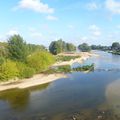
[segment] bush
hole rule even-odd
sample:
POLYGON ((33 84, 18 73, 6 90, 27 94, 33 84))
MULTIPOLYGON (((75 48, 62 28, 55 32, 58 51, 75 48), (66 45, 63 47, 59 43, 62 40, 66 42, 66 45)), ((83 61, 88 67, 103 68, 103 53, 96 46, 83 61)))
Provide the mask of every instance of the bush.
POLYGON ((35 70, 34 69, 29 67, 25 64, 20 62, 18 62, 17 65, 17 67, 19 71, 19 76, 17 77, 22 78, 28 78, 32 77, 35 73, 35 70))
POLYGON ((22 78, 28 78, 33 77, 34 73, 35 75, 35 70, 34 69, 29 67, 25 67, 21 73, 20 73, 22 78))
POLYGON ((27 62, 28 66, 34 68, 37 73, 39 73, 49 68, 49 66, 53 64, 55 61, 55 59, 52 54, 51 54, 47 52, 36 52, 34 53, 29 56, 28 55, 27 62))
POLYGON ((60 72, 62 72, 66 73, 71 72, 71 66, 69 65, 62 65, 64 66, 60 66, 56 69, 60 72))
POLYGON ((17 77, 18 77, 19 73, 18 68, 17 70, 16 62, 9 60, 5 60, 7 61, 3 63, 0 68, 0 80, 5 81, 5 80, 14 79, 17 77))
POLYGON ((5 62, 5 58, 4 57, 0 57, 0 65, 1 65, 5 62))

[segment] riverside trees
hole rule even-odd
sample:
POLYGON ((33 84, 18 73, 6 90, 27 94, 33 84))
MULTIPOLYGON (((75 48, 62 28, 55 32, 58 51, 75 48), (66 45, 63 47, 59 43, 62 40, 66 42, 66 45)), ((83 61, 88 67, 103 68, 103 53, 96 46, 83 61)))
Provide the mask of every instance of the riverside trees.
POLYGON ((64 42, 61 38, 60 40, 51 42, 50 47, 49 45, 49 50, 52 54, 56 55, 63 52, 69 52, 67 51, 72 52, 76 50, 76 46, 71 43, 68 43, 64 42))
POLYGON ((0 81, 5 81, 10 79, 23 78, 27 78, 32 77, 35 73, 39 73, 45 70, 52 64, 55 62, 53 55, 47 52, 45 47, 40 45, 27 44, 20 35, 14 35, 9 38, 8 42, 3 45, 1 42, 0 47, 0 52, 1 50, 0 59, 0 81), (6 50, 7 52, 4 51, 6 50))

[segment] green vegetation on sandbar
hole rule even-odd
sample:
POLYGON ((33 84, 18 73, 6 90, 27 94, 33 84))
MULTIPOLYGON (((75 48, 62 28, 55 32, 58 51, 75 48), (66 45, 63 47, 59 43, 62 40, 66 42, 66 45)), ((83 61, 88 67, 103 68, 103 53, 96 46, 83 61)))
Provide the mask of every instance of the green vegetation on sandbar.
POLYGON ((82 71, 80 72, 87 71, 93 71, 94 69, 94 64, 90 64, 92 65, 84 65, 80 67, 75 68, 71 68, 71 66, 69 65, 64 65, 51 68, 43 72, 45 74, 59 73, 69 73, 73 71, 82 71))
POLYGON ((93 71, 94 69, 94 64, 90 64, 92 65, 84 65, 80 67, 74 68, 73 67, 73 71, 93 71))
POLYGON ((68 61, 73 60, 77 58, 80 58, 80 56, 65 56, 59 55, 57 56, 56 57, 56 61, 68 61))

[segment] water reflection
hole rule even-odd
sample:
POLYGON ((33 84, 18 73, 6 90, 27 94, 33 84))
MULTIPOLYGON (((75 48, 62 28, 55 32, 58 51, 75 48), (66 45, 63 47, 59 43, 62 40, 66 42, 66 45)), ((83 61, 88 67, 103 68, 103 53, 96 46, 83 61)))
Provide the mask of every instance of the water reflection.
POLYGON ((119 93, 120 89, 120 79, 118 80, 113 82, 107 86, 106 93, 106 97, 109 105, 113 110, 116 115, 120 117, 120 91, 119 93))
POLYGON ((11 109, 16 110, 22 111, 26 109, 29 103, 30 96, 31 92, 41 91, 45 89, 49 86, 50 83, 42 85, 29 88, 25 89, 20 89, 22 90, 16 89, 8 90, 0 93, 0 100, 5 101, 8 103, 11 109))

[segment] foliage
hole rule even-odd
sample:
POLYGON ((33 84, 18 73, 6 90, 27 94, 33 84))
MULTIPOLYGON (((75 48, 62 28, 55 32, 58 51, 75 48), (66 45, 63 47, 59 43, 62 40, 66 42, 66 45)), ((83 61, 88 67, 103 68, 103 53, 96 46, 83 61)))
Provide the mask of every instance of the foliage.
POLYGON ((19 71, 19 76, 17 77, 22 78, 28 78, 32 77, 35 73, 35 72, 34 68, 31 68, 29 67, 25 64, 21 62, 17 62, 17 67, 19 71))
POLYGON ((97 45, 91 45, 91 49, 94 50, 99 50, 106 51, 111 50, 111 46, 107 46, 97 45))
POLYGON ((76 49, 76 48, 73 44, 69 43, 66 43, 60 39, 61 40, 51 42, 50 47, 49 45, 49 50, 52 54, 56 55, 63 52, 71 51, 75 51, 76 49))
POLYGON ((71 43, 66 43, 67 52, 68 51, 72 52, 70 51, 76 51, 76 46, 71 43))
POLYGON ((10 60, 5 60, 7 61, 3 63, 0 67, 0 80, 4 80, 15 79, 19 74, 19 72, 17 68, 16 63, 10 60))
POLYGON ((86 43, 82 43, 84 44, 80 44, 78 47, 78 49, 82 51, 83 52, 87 52, 91 51, 91 47, 86 43))
POLYGON ((64 65, 62 66, 58 66, 57 69, 58 72, 65 72, 66 73, 71 72, 71 66, 69 65, 64 65))
POLYGON ((59 55, 57 56, 56 57, 56 61, 69 61, 73 59, 73 60, 80 57, 81 56, 65 56, 59 55))
POLYGON ((27 62, 28 66, 29 66, 35 69, 36 72, 39 73, 47 69, 48 69, 49 66, 55 62, 54 56, 47 52, 36 52, 27 57, 27 62))
POLYGON ((0 57, 0 66, 5 62, 5 58, 4 57, 0 57))
POLYGON ((46 47, 42 45, 29 44, 27 44, 28 50, 29 55, 30 54, 34 52, 45 51, 47 51, 46 47))
POLYGON ((7 57, 8 56, 7 43, 3 42, 0 42, 0 57, 7 57))
POLYGON ((115 42, 113 43, 111 48, 113 49, 111 50, 119 50, 120 48, 120 43, 119 42, 115 42))
POLYGON ((91 71, 94 70, 94 64, 90 64, 92 65, 85 65, 80 67, 74 68, 73 67, 73 71, 89 71, 87 70, 91 71))
POLYGON ((25 61, 28 54, 28 51, 27 46, 23 39, 20 35, 13 35, 15 36, 11 36, 8 41, 8 47, 9 57, 14 60, 21 61, 25 61))

